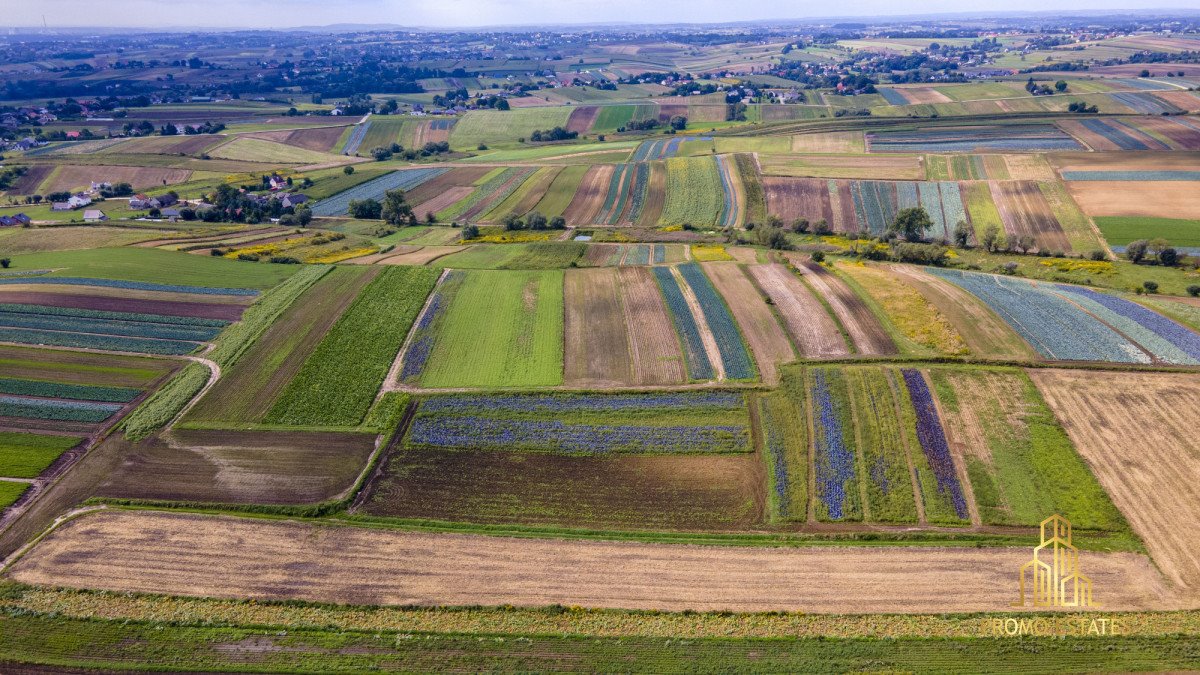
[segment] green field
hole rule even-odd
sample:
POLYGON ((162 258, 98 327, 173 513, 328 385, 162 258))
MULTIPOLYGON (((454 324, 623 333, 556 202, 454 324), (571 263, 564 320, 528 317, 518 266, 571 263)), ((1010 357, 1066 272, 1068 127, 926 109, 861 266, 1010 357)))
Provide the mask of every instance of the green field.
POLYGON ((469 271, 441 316, 437 318, 436 338, 420 383, 427 387, 460 387, 553 386, 562 382, 563 280, 562 271, 527 272, 511 271, 469 271))
POLYGON ((80 443, 81 438, 70 436, 54 436, 12 432, 0 432, 0 476, 12 478, 35 478, 65 451, 80 443))
POLYGON ((294 426, 355 426, 362 422, 412 323, 437 279, 440 272, 430 268, 397 267, 384 270, 364 289, 359 297, 333 326, 282 393, 265 418, 265 423, 294 426))
POLYGON ((256 264, 210 256, 202 256, 150 248, 100 248, 87 250, 31 254, 14 257, 12 268, 19 270, 53 269, 49 276, 82 277, 140 282, 233 288, 268 289, 299 271, 296 266, 256 264))
POLYGON ((1140 217, 1095 217, 1094 222, 1110 245, 1117 246, 1124 246, 1135 240, 1163 238, 1174 246, 1200 248, 1200 221, 1192 220, 1140 217))
POLYGON ((571 107, 558 107, 515 109, 507 111, 472 111, 463 116, 454 127, 450 140, 453 148, 473 151, 481 144, 499 144, 516 145, 520 138, 528 138, 534 130, 548 130, 556 126, 565 126, 570 115, 571 107))
POLYGON ((660 220, 661 225, 672 225, 691 224, 697 226, 713 226, 722 212, 724 197, 721 180, 715 160, 710 157, 672 158, 667 160, 667 182, 665 202, 660 220))

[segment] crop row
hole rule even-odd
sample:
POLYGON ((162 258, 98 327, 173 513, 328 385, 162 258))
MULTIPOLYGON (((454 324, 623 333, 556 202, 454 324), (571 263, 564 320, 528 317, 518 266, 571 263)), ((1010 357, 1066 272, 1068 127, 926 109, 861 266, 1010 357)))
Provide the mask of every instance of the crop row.
POLYGON ((0 378, 0 394, 6 394, 87 401, 128 403, 141 393, 139 389, 124 387, 69 384, 36 380, 30 380, 10 378, 0 378))
POLYGON ((895 132, 866 135, 871 152, 942 153, 985 151, 1035 151, 1078 150, 1082 149, 1077 141, 1052 125, 1027 125, 1018 127, 1011 126, 932 129, 925 129, 913 132, 895 132))
POLYGON ((1056 294, 1041 290, 1028 281, 1008 279, 993 275, 930 268, 930 272, 947 279, 976 296, 991 308, 1023 338, 1046 358, 1060 360, 1105 361, 1128 363, 1150 363, 1149 357, 1137 347, 1108 326, 1056 294))
POLYGON ((1058 285, 1058 290, 1072 294, 1076 302, 1085 303, 1089 310, 1152 352, 1160 359, 1171 363, 1193 365, 1200 364, 1200 334, 1138 304, 1119 297, 1078 286, 1058 285))
POLYGON ((400 381, 408 383, 414 383, 420 378, 435 341, 436 324, 460 286, 466 275, 460 271, 450 271, 435 288, 415 326, 411 340, 402 358, 400 381))
POLYGON ((593 413, 670 411, 685 412, 709 409, 718 410, 739 410, 745 406, 743 394, 729 392, 657 392, 630 394, 524 394, 482 395, 460 394, 431 397, 421 404, 421 414, 476 414, 487 409, 509 413, 557 413, 586 412, 593 413))
POLYGON ((472 210, 477 206, 485 204, 485 199, 490 202, 490 198, 500 192, 503 187, 510 184, 514 178, 522 174, 527 175, 533 170, 528 169, 506 168, 497 173, 489 180, 475 189, 463 199, 448 207, 437 214, 439 219, 445 221, 451 220, 472 210))
POLYGON ((737 214, 732 212, 736 201, 735 189, 732 183, 732 173, 725 156, 719 154, 716 158, 723 196, 722 210, 717 221, 718 225, 724 227, 735 226, 737 214))
POLYGON ((1109 95, 1115 100, 1141 114, 1162 115, 1178 113, 1180 109, 1151 94, 1132 92, 1114 92, 1109 95))
MULTIPOLYGON (((461 218, 468 220, 472 220, 483 214, 494 204, 502 203, 525 183, 536 170, 532 168, 511 170, 502 182, 497 183, 486 194, 482 194, 474 204, 460 214, 461 218)), ((468 201, 474 199, 476 195, 480 193, 488 186, 484 186, 468 197, 468 201)))
POLYGON ((446 168, 422 168, 395 171, 357 185, 318 202, 312 209, 313 215, 327 217, 345 215, 348 211, 351 200, 382 199, 386 192, 394 189, 409 190, 448 171, 446 168))
POLYGON ((151 338, 200 342, 211 340, 220 330, 216 328, 122 321, 64 316, 45 316, 41 315, 0 312, 0 327, 32 329, 101 334, 106 335, 151 338))
POLYGON ((466 416, 419 416, 414 422, 409 438, 409 443, 447 448, 502 448, 579 454, 630 453, 719 453, 744 451, 749 435, 748 427, 731 425, 698 426, 684 425, 665 426, 568 424, 554 420, 512 420, 466 416))
POLYGON ((200 343, 184 341, 103 335, 87 333, 75 333, 58 331, 0 327, 0 341, 37 345, 57 346, 164 355, 181 355, 190 353, 199 347, 200 343))
POLYGON ((709 328, 717 343, 727 377, 731 379, 747 379, 755 377, 755 368, 737 325, 724 300, 698 265, 693 262, 679 266, 680 272, 691 288, 700 305, 709 328))
POLYGON ((352 155, 356 153, 361 143, 366 136, 371 124, 370 118, 356 126, 344 145, 343 154, 348 155, 352 155))
POLYGON ((104 421, 120 410, 123 406, 118 404, 76 401, 37 399, 6 395, 0 395, 0 417, 15 417, 46 420, 96 423, 104 421))
POLYGON ((653 247, 653 262, 657 264, 665 262, 666 252, 665 244, 655 244, 653 247))
POLYGON ((716 163, 712 157, 696 157, 692 158, 674 158, 667 161, 667 184, 664 205, 660 223, 666 225, 692 224, 702 226, 714 225, 724 205, 724 196, 716 163))
POLYGON ((825 520, 860 520, 862 516, 852 433, 853 426, 845 382, 841 371, 819 368, 813 370, 810 397, 812 401, 814 464, 818 519, 825 520))
POLYGON ((166 284, 108 279, 69 277, 50 277, 40 276, 37 277, 0 278, 0 284, 41 284, 72 285, 102 287, 130 290, 139 290, 211 295, 256 296, 260 292, 252 289, 207 287, 166 284))
POLYGON ((670 311, 676 330, 684 346, 689 378, 695 380, 708 380, 714 376, 713 367, 709 360, 701 338, 698 326, 671 270, 665 267, 652 267, 667 306, 670 311))
POLYGON ((69 307, 60 307, 43 305, 0 303, 0 313, 27 314, 74 317, 165 324, 222 328, 230 323, 228 320, 197 317, 112 311, 69 307))
POLYGON ((936 482, 937 495, 951 504, 958 519, 967 520, 969 516, 966 501, 932 395, 921 372, 914 369, 903 369, 902 373, 915 414, 916 435, 936 482))
POLYGON ((650 245, 644 244, 639 244, 631 247, 626 254, 624 261, 624 265, 645 265, 649 263, 650 257, 650 245))
POLYGON ((1159 182, 1172 181, 1200 181, 1200 171, 1182 170, 1083 170, 1079 171, 1062 171, 1062 178, 1067 181, 1155 181, 1159 182))
POLYGON ((630 222, 637 223, 641 216, 644 207, 648 189, 650 173, 650 166, 640 162, 636 167, 632 186, 631 203, 629 208, 629 212, 625 220, 630 222))
POLYGON ((439 272, 435 269, 419 267, 393 267, 385 270, 365 288, 324 337, 285 389, 265 418, 266 423, 291 425, 354 426, 363 420, 413 322, 438 278, 439 272))
POLYGON ((795 386, 799 378, 794 381, 786 381, 782 389, 769 396, 762 398, 760 408, 764 431, 765 456, 767 463, 772 515, 774 519, 785 521, 806 521, 808 514, 808 469, 809 461, 806 406, 803 386, 795 386))
POLYGON ((1131 136, 1119 128, 1108 124, 1104 120, 1094 119, 1085 119, 1080 122, 1086 129, 1103 137, 1116 145, 1121 149, 1129 151, 1150 149, 1142 141, 1131 136))
POLYGON ((861 436, 866 488, 871 520, 881 522, 917 522, 917 516, 910 474, 902 432, 888 375, 881 368, 859 368, 845 370, 861 436))
POLYGON ((620 215, 621 206, 628 187, 628 182, 638 164, 623 163, 618 165, 610 178, 603 204, 596 218, 597 222, 615 225, 620 215))

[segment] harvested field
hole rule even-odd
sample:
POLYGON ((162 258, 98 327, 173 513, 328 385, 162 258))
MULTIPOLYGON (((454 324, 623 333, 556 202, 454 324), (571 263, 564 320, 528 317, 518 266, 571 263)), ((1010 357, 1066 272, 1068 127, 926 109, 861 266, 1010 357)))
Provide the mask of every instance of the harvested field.
POLYGON ((886 355, 898 353, 897 347, 878 320, 865 303, 845 282, 818 264, 791 255, 793 262, 818 294, 821 294, 853 342, 857 353, 867 355, 886 355))
POLYGON ((33 165, 27 167, 27 172, 11 184, 6 193, 10 195, 28 195, 38 193, 38 187, 53 171, 56 167, 53 165, 33 165))
POLYGON ((1066 184, 1068 189, 1083 212, 1090 216, 1152 217, 1182 219, 1200 219, 1200 190, 1187 188, 1187 183, 1164 181, 1157 182, 1107 181, 1073 181, 1066 184))
POLYGON ((925 104, 948 103, 953 100, 933 87, 907 87, 894 89, 903 94, 910 104, 925 104))
MULTIPOLYGON (((21 228, 6 228, 0 231, 0 247, 7 255, 116 247, 137 244, 149 237, 158 235, 161 231, 92 225, 21 228)), ((61 217, 78 219, 84 212, 76 211, 70 215, 60 216, 55 212, 51 217, 56 219, 61 217)), ((21 212, 13 210, 4 215, 21 212)))
POLYGON ((98 497, 225 503, 278 504, 314 503, 333 499, 352 486, 375 446, 375 435, 319 432, 188 431, 178 430, 159 437, 132 444, 119 434, 110 437, 105 443, 118 445, 122 464, 96 489, 98 497))
MULTIPOLYGON (((1009 612, 1017 593, 1015 572, 1029 557, 1028 549, 903 548, 746 548, 524 539, 444 534, 427 534, 254 519, 155 512, 114 511, 85 515, 64 524, 11 567, 9 577, 23 583, 165 594, 396 605, 568 605, 675 610, 862 612, 1009 612), (972 589, 971 593, 945 593, 946 588, 972 589)), ((1146 557, 1136 553, 1084 553, 1080 560, 1106 609, 1166 609, 1181 605, 1146 557)))
POLYGON ((1028 235, 1033 237, 1039 250, 1068 252, 1072 250, 1068 239, 1052 211, 1037 183, 1032 181, 1003 181, 990 183, 993 199, 999 211, 1009 241, 1014 241, 1019 237, 1028 235))
POLYGON ((418 250, 380 259, 379 264, 392 265, 425 265, 455 253, 466 251, 471 246, 421 246, 418 250))
MULTIPOLYGON (((256 299, 256 295, 224 295, 152 290, 136 288, 120 288, 120 297, 127 299, 138 299, 157 302, 230 305, 251 305, 256 299)), ((94 302, 101 302, 100 298, 111 298, 116 294, 111 286, 91 286, 75 284, 39 283, 18 284, 2 284, 3 291, 11 293, 36 293, 80 295, 97 298, 94 302)))
POLYGON ((469 196, 476 188, 469 186, 448 187, 435 196, 425 201, 415 204, 412 211, 420 217, 428 213, 436 214, 450 207, 469 196))
POLYGON ((92 181, 128 182, 136 189, 147 188, 184 182, 188 180, 192 174, 191 170, 156 167, 105 166, 87 166, 63 165, 55 172, 39 190, 44 193, 75 190, 88 187, 92 181))
POLYGON ((566 129, 579 134, 586 134, 595 122, 600 110, 598 106, 583 106, 573 109, 567 122, 566 129))
POLYGON ((600 387, 634 383, 634 379, 624 312, 622 306, 619 269, 614 267, 591 268, 565 271, 564 364, 564 385, 583 387, 600 387))
POLYGON ((798 218, 806 218, 813 224, 822 219, 831 224, 838 222, 832 210, 829 181, 825 179, 769 177, 764 177, 762 181, 765 192, 768 213, 779 216, 787 224, 798 218))
POLYGON ((405 192, 406 199, 409 203, 414 205, 414 212, 423 217, 424 213, 429 210, 425 206, 425 202, 438 198, 449 189, 461 187, 473 187, 476 182, 491 171, 492 167, 472 167, 455 167, 420 184, 405 192))
POLYGON ((759 489, 756 458, 751 454, 721 455, 633 456, 628 455, 576 456, 496 450, 444 450, 432 448, 408 448, 394 455, 364 504, 363 511, 371 515, 481 523, 510 523, 627 530, 688 530, 738 529, 752 527, 758 520, 753 497, 759 489))
POLYGON ((1195 451, 1195 430, 1200 423, 1200 385, 1192 374, 1123 373, 1118 375, 1080 371, 1034 370, 1029 373, 1078 450, 1149 551, 1159 569, 1173 582, 1195 598, 1200 587, 1200 550, 1196 545, 1194 524, 1200 516, 1200 458, 1195 451))
POLYGON ((1038 358, 1037 353, 999 317, 971 294, 953 284, 911 265, 893 265, 889 268, 905 283, 909 284, 919 292, 951 322, 973 355, 1014 360, 1030 360, 1038 358))
POLYGON ((228 369, 219 380, 189 413, 188 420, 232 422, 255 422, 261 420, 322 338, 379 270, 366 267, 339 266, 328 273, 302 294, 247 350, 233 368, 228 369))
POLYGON ((850 352, 838 326, 808 287, 782 264, 751 265, 748 270, 759 286, 768 295, 779 312, 799 354, 806 358, 836 358, 848 356, 850 352))
POLYGON ((846 131, 844 132, 831 132, 796 135, 791 137, 791 149, 793 153, 803 154, 807 153, 816 154, 823 153, 838 154, 859 153, 864 152, 864 140, 862 131, 846 131))
MULTIPOLYGON (((295 165, 320 164, 334 162, 339 162, 338 158, 329 154, 260 139, 248 138, 237 138, 209 152, 212 156, 224 159, 274 164, 295 165)), ((347 160, 341 160, 342 164, 347 160)))
POLYGON ((345 131, 345 127, 316 127, 307 129, 298 129, 290 131, 282 141, 283 143, 308 150, 323 152, 331 152, 345 131))
POLYGON ((569 206, 564 210, 563 215, 569 224, 587 225, 595 222, 597 216, 604 203, 615 168, 613 165, 597 165, 588 169, 579 186, 569 206))
POLYGON ((724 298, 753 354, 764 383, 773 384, 779 382, 777 364, 792 361, 795 357, 791 342, 768 305, 763 300, 763 295, 744 274, 739 263, 732 262, 711 262, 700 265, 724 298))
POLYGON ((667 181, 667 170, 664 162, 649 162, 650 173, 640 217, 636 224, 643 227, 653 227, 658 223, 662 215, 665 203, 665 197, 667 181))
POLYGON ((1193 92, 1181 91, 1163 91, 1152 94, 1158 98, 1173 106, 1190 113, 1200 112, 1200 97, 1193 92))
POLYGON ((915 155, 877 156, 855 155, 793 155, 761 155, 760 160, 763 175, 804 177, 894 180, 922 180, 926 174, 920 156, 915 155))
POLYGON ((670 384, 686 382, 687 375, 680 343, 675 333, 667 308, 650 269, 643 267, 623 267, 618 270, 621 283, 621 304, 628 333, 629 352, 634 380, 637 384, 670 384))

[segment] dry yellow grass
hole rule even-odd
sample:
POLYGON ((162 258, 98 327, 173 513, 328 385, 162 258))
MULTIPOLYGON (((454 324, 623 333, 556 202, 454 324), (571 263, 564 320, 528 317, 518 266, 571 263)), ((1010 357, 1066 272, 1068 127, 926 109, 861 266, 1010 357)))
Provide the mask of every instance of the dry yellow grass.
MULTIPOLYGON (((740 548, 573 540, 514 539, 471 535, 414 533, 349 526, 148 511, 109 511, 82 516, 65 524, 34 547, 9 570, 15 580, 33 584, 180 595, 305 600, 340 603, 396 605, 577 605, 586 607, 757 611, 790 610, 820 613, 1015 611, 1009 604, 1018 599, 1017 569, 1032 556, 1029 549, 884 547, 740 548)), ((1107 610, 1176 608, 1183 604, 1146 557, 1141 554, 1083 552, 1080 563, 1095 583, 1096 598, 1107 610)))
POLYGON ((903 335, 919 345, 944 355, 963 355, 969 351, 961 335, 939 310, 899 277, 881 268, 860 263, 841 263, 837 267, 851 276, 887 314, 890 320, 903 335))

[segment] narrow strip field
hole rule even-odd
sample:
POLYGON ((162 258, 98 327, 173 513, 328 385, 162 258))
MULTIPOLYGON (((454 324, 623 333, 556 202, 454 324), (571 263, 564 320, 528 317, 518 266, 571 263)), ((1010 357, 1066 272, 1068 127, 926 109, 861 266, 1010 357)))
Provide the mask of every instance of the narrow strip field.
MULTIPOLYGON (((546 540, 416 533, 253 519, 150 512, 111 512, 88 515, 68 522, 19 561, 8 575, 24 583, 154 593, 392 605, 568 605, 675 610, 794 611, 817 612, 1012 612, 1015 572, 1030 556, 1028 549, 896 548, 737 548, 546 540), (947 588, 973 589, 971 593, 944 593, 947 588)), ((1085 553, 1081 560, 1107 610, 1171 608, 1180 604, 1145 556, 1127 553, 1085 553)))

